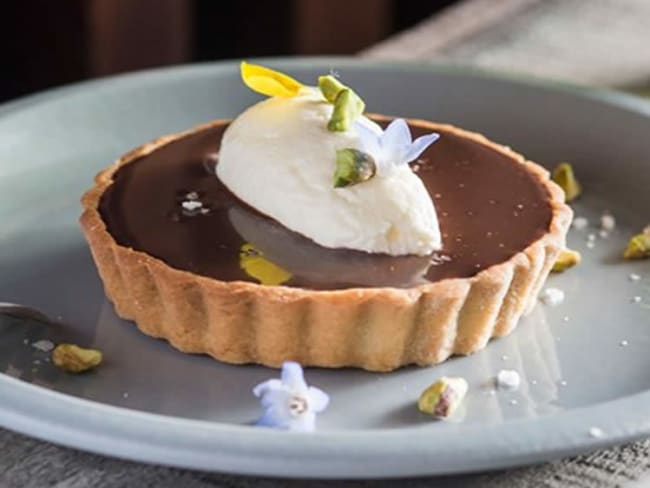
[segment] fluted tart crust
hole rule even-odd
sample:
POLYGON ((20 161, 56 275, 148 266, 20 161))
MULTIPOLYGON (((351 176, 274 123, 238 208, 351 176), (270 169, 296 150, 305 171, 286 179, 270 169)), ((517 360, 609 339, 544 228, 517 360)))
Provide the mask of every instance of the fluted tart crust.
POLYGON ((510 157, 514 164, 521 164, 546 189, 552 214, 547 232, 505 262, 491 266, 468 278, 451 278, 407 288, 377 287, 323 290, 286 286, 269 286, 243 281, 224 281, 175 268, 144 252, 119 244, 108 230, 99 209, 101 197, 113 183, 118 170, 174 141, 228 122, 215 121, 182 133, 161 137, 126 154, 96 176, 94 186, 82 197, 83 213, 80 221, 108 297, 120 317, 133 321, 141 331, 151 336, 164 339, 183 352, 204 353, 227 363, 256 363, 278 368, 285 360, 295 360, 306 366, 339 367, 350 366, 375 371, 388 371, 410 364, 425 366, 440 363, 452 355, 473 353, 483 348, 491 338, 506 335, 512 331, 521 317, 531 310, 559 252, 563 247, 573 211, 565 204, 563 191, 550 180, 547 171, 510 150, 489 141, 481 135, 453 127, 420 120, 408 120, 413 124, 435 131, 441 130, 472 140, 510 157))

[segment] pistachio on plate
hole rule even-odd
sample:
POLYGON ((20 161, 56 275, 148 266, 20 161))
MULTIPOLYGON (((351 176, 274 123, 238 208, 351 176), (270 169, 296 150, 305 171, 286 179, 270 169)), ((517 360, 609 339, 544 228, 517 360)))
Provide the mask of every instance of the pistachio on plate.
POLYGON ((418 409, 423 413, 431 415, 438 418, 446 418, 453 414, 464 398, 468 389, 467 381, 463 378, 459 377, 442 377, 422 392, 418 401, 418 409))
POLYGON ((632 237, 628 243, 623 256, 626 259, 641 259, 650 257, 650 226, 648 226, 639 234, 632 237))
POLYGON ((351 148, 337 150, 336 155, 336 168, 334 176, 334 188, 341 188, 361 183, 368 180, 374 176, 376 172, 376 164, 374 158, 367 153, 351 148))
POLYGON ((571 164, 565 162, 560 164, 552 171, 552 180, 562 188, 565 194, 565 198, 567 202, 571 202, 580 196, 582 192, 582 187, 576 178, 571 164))
POLYGON ((51 357, 54 365, 65 371, 73 373, 79 373, 87 371, 96 367, 102 362, 103 356, 102 352, 98 350, 85 348, 72 344, 59 344, 52 352, 51 357))
POLYGON ((564 249, 560 251, 560 252, 552 268, 552 272, 562 272, 574 266, 579 264, 581 261, 581 256, 579 252, 568 249, 564 249))

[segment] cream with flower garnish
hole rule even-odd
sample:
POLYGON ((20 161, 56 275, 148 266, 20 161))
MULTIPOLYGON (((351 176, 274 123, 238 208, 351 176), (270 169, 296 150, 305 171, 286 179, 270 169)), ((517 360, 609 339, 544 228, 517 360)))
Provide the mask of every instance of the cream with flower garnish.
POLYGON ((242 78, 249 87, 271 97, 251 107, 234 120, 223 137, 217 168, 217 176, 240 199, 294 231, 308 237, 324 247, 350 249, 395 255, 426 255, 443 247, 434 205, 423 183, 408 165, 439 137, 431 133, 412 141, 408 126, 403 119, 394 120, 384 131, 379 125, 362 115, 364 104, 354 92, 330 75, 319 78, 319 87, 308 87, 280 73, 242 62, 242 78))
MULTIPOLYGON (((181 133, 162 137, 131 151, 100 173, 83 199, 82 225, 108 295, 120 316, 134 321, 142 332, 165 339, 181 351, 207 354, 230 363, 255 363, 278 367, 290 359, 306 366, 358 367, 384 372, 408 364, 431 365, 455 354, 468 354, 483 348, 491 338, 508 334, 532 307, 564 243, 571 216, 562 192, 541 167, 481 136, 446 124, 408 118, 403 121, 380 115, 363 118, 364 104, 357 94, 332 76, 320 76, 317 87, 307 87, 279 73, 243 64, 244 82, 272 98, 255 105, 235 120, 217 120, 181 133), (417 175, 407 164, 418 160, 417 175)), ((291 400, 264 420, 303 414, 316 405, 291 386, 274 383, 256 390, 270 409, 276 396, 291 400), (276 395, 275 386, 293 395, 276 395)), ((632 255, 645 255, 645 238, 635 239, 632 255)))

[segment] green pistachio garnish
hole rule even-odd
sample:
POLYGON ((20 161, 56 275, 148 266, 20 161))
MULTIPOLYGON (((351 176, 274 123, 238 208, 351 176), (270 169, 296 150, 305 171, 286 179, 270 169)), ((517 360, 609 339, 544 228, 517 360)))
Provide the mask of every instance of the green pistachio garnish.
POLYGON ((552 172, 552 180, 564 190, 566 202, 570 202, 579 197, 582 192, 582 189, 580 184, 576 178, 571 164, 565 162, 558 165, 552 172))
POLYGON ((337 150, 336 157, 336 169, 334 175, 334 188, 341 188, 361 183, 368 180, 374 176, 376 172, 376 164, 373 158, 368 154, 353 148, 348 148, 337 150))
POLYGON ((581 256, 579 252, 568 249, 562 249, 560 253, 553 266, 552 271, 555 272, 562 272, 580 263, 581 261, 581 256))
POLYGON ((641 259, 650 257, 650 226, 644 229, 641 233, 634 236, 629 241, 626 249, 625 249, 623 257, 626 259, 641 259))
POLYGON ((442 377, 423 391, 418 400, 418 409, 423 413, 431 415, 440 418, 445 418, 451 415, 460 404, 466 395, 468 388, 468 384, 464 378, 456 377, 442 377))
POLYGON ((94 368, 100 364, 103 358, 102 352, 95 349, 86 349, 73 344, 59 344, 52 352, 51 356, 53 364, 67 372, 76 373, 80 373, 94 368))
POLYGON ((347 88, 347 87, 338 81, 334 76, 330 75, 323 75, 318 78, 318 86, 326 100, 331 103, 334 103, 340 91, 347 88))
POLYGON ((318 86, 325 99, 330 103, 334 104, 334 110, 328 124, 328 130, 335 132, 342 132, 346 131, 354 120, 364 112, 365 104, 361 98, 351 89, 343 84, 331 75, 323 75, 318 78, 318 86))
POLYGON ((365 104, 350 88, 345 88, 339 92, 335 99, 333 112, 327 126, 328 130, 335 132, 346 132, 355 119, 362 114, 365 108, 365 104))

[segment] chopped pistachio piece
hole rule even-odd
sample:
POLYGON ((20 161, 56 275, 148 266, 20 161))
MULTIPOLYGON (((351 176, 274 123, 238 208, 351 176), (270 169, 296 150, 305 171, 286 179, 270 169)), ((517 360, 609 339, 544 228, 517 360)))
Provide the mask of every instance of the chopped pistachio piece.
POLYGON ((365 104, 355 92, 348 88, 345 88, 338 93, 334 102, 334 109, 327 126, 328 130, 335 132, 345 132, 358 116, 362 114, 365 108, 365 104))
POLYGON ((623 257, 626 259, 641 259, 650 257, 650 226, 644 229, 641 233, 634 236, 629 241, 626 249, 625 249, 623 257))
POLYGON ((340 91, 347 88, 347 87, 338 81, 334 76, 330 75, 323 75, 318 78, 318 86, 326 100, 331 103, 334 103, 340 91))
POLYGON ((59 344, 52 352, 52 361, 54 365, 68 372, 76 373, 80 373, 94 368, 102 362, 103 356, 101 351, 94 349, 86 349, 73 344, 59 344))
POLYGON ((562 188, 565 194, 565 198, 567 202, 571 202, 580 196, 582 189, 580 184, 576 178, 571 164, 565 162, 558 165, 552 172, 552 180, 562 188))
POLYGON ((418 401, 418 409, 423 413, 431 415, 440 418, 445 418, 453 414, 464 398, 468 389, 468 385, 465 379, 460 377, 442 377, 422 392, 418 401))
POLYGON ((353 148, 347 148, 336 151, 336 169, 334 175, 334 188, 341 188, 361 183, 368 180, 374 176, 376 172, 376 164, 373 158, 368 154, 353 148))
POLYGON ((560 253, 553 266, 552 271, 555 272, 562 272, 574 266, 579 264, 581 261, 581 256, 579 252, 568 249, 562 249, 560 253))

